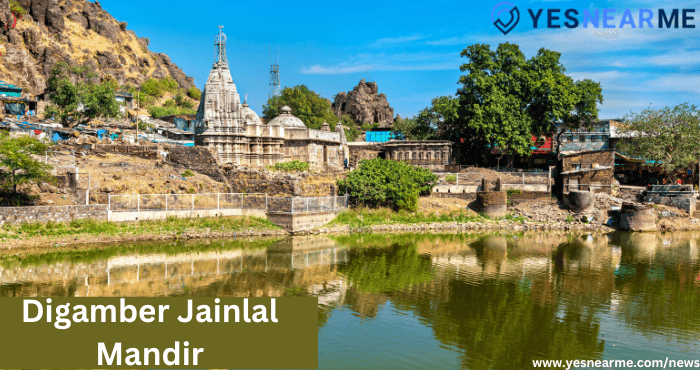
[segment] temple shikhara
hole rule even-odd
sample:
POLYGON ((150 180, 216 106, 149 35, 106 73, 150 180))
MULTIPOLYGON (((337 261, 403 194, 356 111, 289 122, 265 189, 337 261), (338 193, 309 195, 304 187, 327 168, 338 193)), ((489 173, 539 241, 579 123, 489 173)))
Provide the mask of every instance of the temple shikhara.
POLYGON ((195 121, 195 145, 208 147, 216 156, 221 164, 229 164, 253 167, 269 166, 279 162, 297 160, 309 162, 311 169, 342 168, 349 152, 342 125, 338 124, 333 133, 325 123, 321 130, 308 129, 301 120, 293 116, 289 107, 281 108, 282 114, 265 124, 245 101, 241 104, 240 96, 233 81, 226 56, 226 35, 220 30, 216 38, 217 57, 204 88, 195 121))

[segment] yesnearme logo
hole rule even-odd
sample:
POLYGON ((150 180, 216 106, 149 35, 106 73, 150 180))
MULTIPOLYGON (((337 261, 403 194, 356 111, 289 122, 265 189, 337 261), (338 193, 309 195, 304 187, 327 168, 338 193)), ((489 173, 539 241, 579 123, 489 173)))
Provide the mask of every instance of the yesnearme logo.
MULTIPOLYGON (((531 20, 533 29, 543 28, 558 29, 565 27, 571 29, 580 27, 587 28, 619 29, 628 28, 654 28, 661 29, 696 28, 695 21, 695 9, 643 9, 645 8, 633 10, 628 8, 620 9, 607 8, 603 9, 584 9, 580 11, 576 9, 549 8, 526 9, 531 20)), ((519 9, 511 2, 501 2, 492 9, 491 19, 494 25, 505 35, 514 29, 520 19, 519 9), (508 22, 503 22, 500 18, 503 13, 508 13, 508 22)))
POLYGON ((508 2, 503 2, 496 5, 492 10, 491 19, 494 25, 506 36, 518 23, 520 18, 519 9, 512 3, 508 2), (509 13, 510 17, 509 21, 505 23, 500 19, 501 14, 505 12, 509 13))

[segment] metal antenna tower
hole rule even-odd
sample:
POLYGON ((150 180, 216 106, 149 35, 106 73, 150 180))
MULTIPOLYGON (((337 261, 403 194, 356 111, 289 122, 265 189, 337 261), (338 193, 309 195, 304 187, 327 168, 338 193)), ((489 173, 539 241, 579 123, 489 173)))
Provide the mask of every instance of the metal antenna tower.
POLYGON ((215 42, 217 54, 217 60, 216 65, 222 65, 226 67, 228 66, 228 63, 226 55, 226 39, 227 41, 226 35, 222 32, 223 26, 218 26, 219 30, 219 34, 216 37, 216 42, 215 42))
POLYGON ((281 89, 279 69, 279 47, 278 50, 277 60, 273 61, 270 48, 270 61, 271 65, 270 72, 269 93, 268 98, 271 98, 275 96, 280 96, 282 91, 281 89))

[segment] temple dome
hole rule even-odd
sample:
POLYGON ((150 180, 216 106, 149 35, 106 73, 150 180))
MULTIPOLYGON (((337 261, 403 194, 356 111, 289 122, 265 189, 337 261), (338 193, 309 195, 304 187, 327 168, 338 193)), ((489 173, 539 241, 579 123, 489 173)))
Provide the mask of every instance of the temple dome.
POLYGON ((280 109, 282 113, 278 116, 272 119, 267 125, 274 125, 281 126, 289 128, 306 128, 306 126, 300 119, 296 117, 291 114, 291 107, 285 106, 280 109))
POLYGON ((241 110, 241 115, 245 120, 247 123, 258 124, 262 124, 262 122, 257 113, 250 108, 246 102, 243 103, 241 110))

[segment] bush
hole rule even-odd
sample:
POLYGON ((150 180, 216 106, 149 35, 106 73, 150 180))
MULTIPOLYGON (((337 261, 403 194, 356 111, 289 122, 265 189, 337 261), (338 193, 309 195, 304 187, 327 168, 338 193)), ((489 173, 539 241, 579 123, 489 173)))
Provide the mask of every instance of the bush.
POLYGON ((191 98, 196 100, 200 100, 201 98, 201 92, 197 87, 193 86, 187 91, 187 95, 191 98))
POLYGON ((429 170, 413 166, 404 162, 376 158, 374 159, 361 161, 357 169, 350 172, 346 179, 338 180, 339 194, 347 193, 350 197, 351 201, 356 204, 360 203, 371 206, 385 206, 412 211, 416 210, 419 195, 429 195, 439 179, 429 170))
POLYGON ((164 92, 160 85, 158 80, 154 78, 149 78, 141 84, 141 90, 142 93, 149 96, 158 97, 162 96, 164 92))
POLYGON ((452 174, 449 174, 445 176, 445 181, 451 183, 456 183, 457 179, 457 176, 452 174))
POLYGON ((159 118, 163 116, 175 115, 184 114, 196 114, 196 111, 193 109, 189 109, 176 106, 166 106, 162 107, 156 106, 152 106, 147 108, 150 115, 154 118, 159 118))
POLYGON ((9 5, 10 3, 10 11, 18 18, 22 18, 23 15, 28 13, 17 1, 11 0, 10 0, 9 5))
POLYGON ((190 170, 188 169, 186 170, 182 173, 181 174, 182 177, 189 177, 194 176, 194 173, 190 170))
POLYGON ((309 163, 296 160, 288 162, 279 162, 272 166, 268 166, 268 169, 277 171, 292 172, 299 172, 308 171, 309 167, 309 163))

